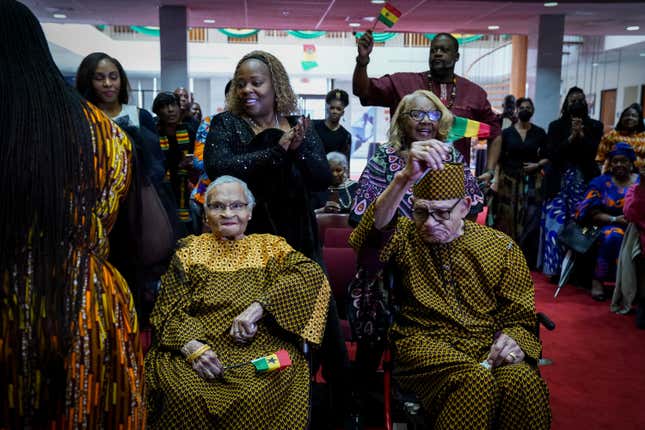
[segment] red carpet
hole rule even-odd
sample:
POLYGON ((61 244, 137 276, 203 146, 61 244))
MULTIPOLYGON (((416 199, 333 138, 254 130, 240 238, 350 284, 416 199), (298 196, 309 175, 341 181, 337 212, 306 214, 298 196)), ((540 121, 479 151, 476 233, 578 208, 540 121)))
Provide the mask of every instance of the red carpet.
POLYGON ((557 324, 554 332, 543 330, 541 336, 544 347, 544 357, 554 360, 552 365, 542 367, 542 373, 550 389, 553 420, 552 430, 580 428, 584 430, 607 429, 645 429, 645 331, 635 329, 634 315, 622 316, 609 312, 609 302, 598 303, 592 300, 588 292, 568 285, 563 288, 557 299, 553 299, 555 286, 547 283, 545 276, 534 274, 536 286, 536 310, 546 313, 557 324))

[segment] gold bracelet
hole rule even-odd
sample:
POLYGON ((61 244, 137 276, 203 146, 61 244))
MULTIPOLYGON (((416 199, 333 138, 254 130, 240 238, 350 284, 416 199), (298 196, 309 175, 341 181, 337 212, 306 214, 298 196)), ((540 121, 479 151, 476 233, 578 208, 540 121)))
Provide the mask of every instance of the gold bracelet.
POLYGON ((186 356, 186 360, 190 363, 205 353, 206 351, 211 350, 211 349, 210 345, 204 344, 192 353, 187 357, 186 356))

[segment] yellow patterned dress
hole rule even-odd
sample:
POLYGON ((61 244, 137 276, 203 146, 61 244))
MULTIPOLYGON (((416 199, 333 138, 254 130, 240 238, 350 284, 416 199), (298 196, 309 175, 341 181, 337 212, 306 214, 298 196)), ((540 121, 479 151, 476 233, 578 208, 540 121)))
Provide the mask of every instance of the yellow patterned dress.
POLYGON ((433 423, 433 429, 474 429, 548 429, 550 425, 550 412, 547 386, 537 371, 536 363, 541 351, 541 344, 534 334, 535 312, 533 283, 521 250, 506 234, 465 220, 465 233, 449 244, 430 245, 423 242, 412 221, 404 216, 398 219, 394 230, 381 235, 374 228, 374 208, 372 204, 349 239, 354 249, 374 245, 373 238, 381 237, 383 246, 380 255, 381 262, 392 261, 401 275, 402 287, 397 293, 397 302, 401 307, 388 334, 395 350, 397 378, 403 387, 416 393, 433 423), (525 362, 498 367, 491 371, 478 364, 486 359, 495 337, 501 331, 514 339, 526 355, 525 362))
MULTIPOLYGON (((116 220, 120 202, 127 192, 131 178, 131 143, 125 134, 97 108, 88 105, 86 114, 92 133, 98 194, 90 237, 77 239, 81 245, 67 251, 69 267, 59 269, 67 270, 65 303, 61 304, 61 312, 76 316, 70 322, 69 350, 64 350, 65 339, 59 339, 52 329, 58 318, 47 313, 44 299, 32 291, 33 273, 27 267, 25 276, 3 273, 0 297, 4 297, 0 321, 0 429, 39 428, 57 429, 104 428, 122 430, 143 428, 145 424, 145 408, 143 404, 143 355, 139 342, 137 320, 130 291, 124 279, 107 260, 109 249, 107 236, 116 220), (76 311, 72 297, 79 298, 76 311)), ((29 239, 25 238, 27 254, 29 239)))
POLYGON ((637 166, 644 165, 645 163, 645 132, 626 134, 616 130, 612 130, 603 136, 598 147, 596 158, 596 162, 605 164, 602 172, 606 171, 608 166, 606 162, 607 155, 612 149, 615 144, 619 142, 625 142, 632 146, 637 156, 637 166))
POLYGON ((330 294, 329 285, 320 266, 292 249, 283 238, 266 234, 254 234, 235 241, 219 241, 211 233, 198 236, 190 236, 182 241, 162 282, 161 291, 151 318, 154 329, 153 345, 146 356, 146 377, 149 393, 149 426, 160 429, 182 428, 261 429, 302 429, 306 427, 309 390, 309 368, 298 344, 301 338, 318 345, 322 339, 330 294), (179 349, 190 340, 199 340, 210 345, 224 366, 244 362, 267 355, 283 348, 289 352, 293 365, 277 372, 256 374, 252 365, 226 370, 222 379, 211 381, 202 379, 185 359, 179 349), (233 320, 254 301, 261 302, 265 316, 259 321, 257 334, 249 344, 239 346, 229 335, 233 320))

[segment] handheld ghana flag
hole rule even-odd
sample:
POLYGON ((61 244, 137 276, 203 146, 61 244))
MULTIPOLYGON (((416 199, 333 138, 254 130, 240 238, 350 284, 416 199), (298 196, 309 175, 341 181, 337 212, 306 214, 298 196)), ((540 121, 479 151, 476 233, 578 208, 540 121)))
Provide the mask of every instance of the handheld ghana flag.
POLYGON ((389 3, 386 3, 381 10, 379 15, 378 20, 386 25, 386 26, 391 28, 398 20, 401 15, 401 12, 389 3))
POLYGON ((275 353, 270 355, 253 360, 251 362, 254 366, 257 372, 268 372, 281 369, 289 366, 292 364, 288 353, 285 349, 281 349, 275 353))
POLYGON ((447 139, 449 141, 454 141, 463 138, 476 137, 482 139, 490 136, 490 125, 458 116, 454 116, 453 124, 448 134, 447 139))

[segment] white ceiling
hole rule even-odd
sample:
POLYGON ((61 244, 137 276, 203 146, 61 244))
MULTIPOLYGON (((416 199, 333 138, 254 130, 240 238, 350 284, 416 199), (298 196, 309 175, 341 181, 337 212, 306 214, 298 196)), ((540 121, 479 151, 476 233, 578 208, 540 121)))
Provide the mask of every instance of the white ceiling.
MULTIPOLYGON (((189 26, 198 27, 277 29, 350 31, 349 22, 356 22, 361 24, 358 30, 369 28, 372 24, 368 19, 377 15, 382 5, 372 4, 369 0, 128 0, 23 0, 43 22, 69 22, 73 23, 158 26, 158 8, 163 5, 185 5, 188 9, 189 26), (53 13, 62 13, 68 17, 64 20, 53 19, 53 13), (215 24, 204 24, 204 19, 215 19, 215 24)), ((401 20, 390 30, 400 32, 428 32, 528 34, 536 30, 537 17, 542 14, 565 14, 565 33, 581 35, 645 35, 645 3, 641 1, 560 1, 557 7, 545 7, 542 1, 471 1, 393 0, 392 4, 402 12, 401 20), (640 25, 639 31, 626 31, 626 26, 640 25), (499 25, 499 30, 491 31, 487 29, 491 25, 499 25)), ((377 31, 387 31, 383 24, 378 23, 377 31)))

